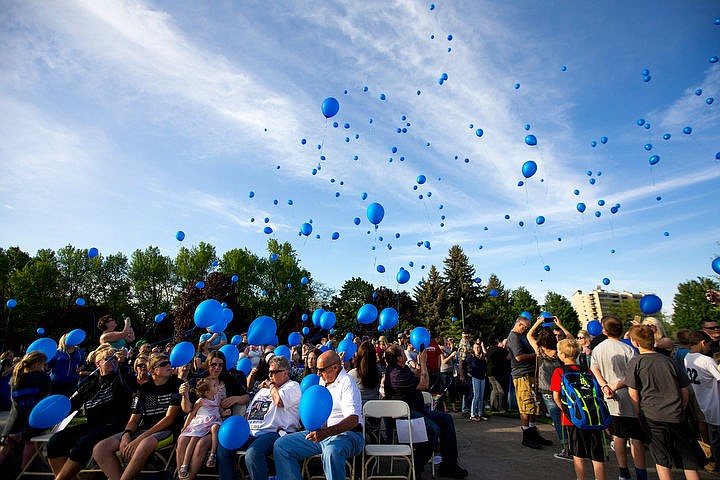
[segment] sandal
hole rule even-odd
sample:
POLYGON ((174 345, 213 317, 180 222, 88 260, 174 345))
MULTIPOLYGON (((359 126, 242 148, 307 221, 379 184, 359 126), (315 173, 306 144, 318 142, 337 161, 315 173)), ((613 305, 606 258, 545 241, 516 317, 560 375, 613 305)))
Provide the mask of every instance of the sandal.
POLYGON ((206 467, 208 468, 212 468, 216 466, 217 453, 211 452, 208 457, 208 459, 206 463, 206 467))
POLYGON ((189 474, 189 465, 185 464, 181 465, 178 471, 178 478, 180 479, 184 479, 188 478, 189 474))

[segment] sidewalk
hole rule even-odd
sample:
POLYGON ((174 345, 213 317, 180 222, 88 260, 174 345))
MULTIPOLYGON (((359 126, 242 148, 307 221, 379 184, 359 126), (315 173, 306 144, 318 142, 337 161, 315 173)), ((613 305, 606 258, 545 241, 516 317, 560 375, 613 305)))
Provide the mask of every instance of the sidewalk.
MULTIPOLYGON (((521 445, 522 436, 518 419, 496 415, 492 416, 488 422, 471 422, 460 415, 450 413, 454 417, 457 435, 459 454, 459 463, 469 471, 468 480, 571 480, 576 479, 572 461, 555 459, 552 455, 558 451, 555 432, 551 425, 541 423, 538 427, 543 437, 555 441, 556 445, 535 450, 521 445)), ((607 480, 618 479, 617 463, 613 452, 609 450, 610 458, 606 465, 607 480)), ((701 479, 706 480, 720 480, 720 474, 701 471, 701 479)), ((654 480, 658 478, 653 464, 648 470, 649 479, 654 480)), ((675 470, 673 478, 684 479, 683 472, 675 470)), ((592 479, 592 467, 587 465, 588 479, 592 479)), ((431 478, 427 468, 423 478, 431 478)), ((647 453, 648 461, 653 458, 647 453)), ((634 470, 630 470, 634 479, 634 470)))

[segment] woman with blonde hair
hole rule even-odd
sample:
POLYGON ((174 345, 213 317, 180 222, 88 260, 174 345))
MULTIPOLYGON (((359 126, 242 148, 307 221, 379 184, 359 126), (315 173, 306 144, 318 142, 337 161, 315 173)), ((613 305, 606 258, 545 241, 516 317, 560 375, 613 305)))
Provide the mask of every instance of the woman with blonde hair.
POLYGON ((2 447, 0 447, 0 466, 16 445, 24 445, 20 467, 22 469, 32 456, 33 447, 29 439, 40 432, 35 429, 31 428, 28 422, 30 413, 35 405, 48 394, 50 387, 50 377, 45 371, 45 366, 47 359, 46 355, 38 351, 28 353, 15 365, 11 382, 12 398, 11 412, 2 435, 2 447))
POLYGON ((654 336, 654 344, 656 348, 662 339, 667 337, 664 327, 658 319, 654 317, 647 317, 642 321, 642 325, 647 325, 652 329, 654 336))
POLYGON ((77 346, 66 346, 66 338, 68 334, 64 334, 60 339, 58 343, 58 348, 53 358, 49 359, 47 363, 50 370, 51 390, 51 394, 63 394, 69 397, 75 390, 80 377, 79 370, 85 363, 84 353, 77 346))

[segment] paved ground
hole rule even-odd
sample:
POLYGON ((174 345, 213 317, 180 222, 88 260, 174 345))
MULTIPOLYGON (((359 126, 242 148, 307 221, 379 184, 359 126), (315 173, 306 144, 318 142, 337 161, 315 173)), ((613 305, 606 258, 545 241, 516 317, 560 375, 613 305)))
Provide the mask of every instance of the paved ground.
MULTIPOLYGON (((540 451, 521 446, 522 436, 518 419, 495 415, 487 422, 471 422, 458 414, 454 415, 458 441, 460 462, 470 473, 468 480, 570 480, 575 478, 572 462, 555 459, 553 455, 557 450, 557 446, 545 447, 540 451)), ((617 464, 612 450, 609 461, 606 465, 607 480, 613 480, 618 478, 617 464)), ((555 432, 551 425, 540 424, 539 429, 544 437, 555 441, 555 432)), ((720 478, 720 474, 701 472, 701 479, 706 480, 716 480, 720 478)), ((654 468, 648 468, 650 480, 658 478, 654 468)), ((684 478, 681 471, 677 471, 674 476, 678 479, 684 478)), ((588 465, 588 479, 592 479, 592 468, 588 465)), ((425 472, 424 479, 430 478, 429 472, 425 472)))

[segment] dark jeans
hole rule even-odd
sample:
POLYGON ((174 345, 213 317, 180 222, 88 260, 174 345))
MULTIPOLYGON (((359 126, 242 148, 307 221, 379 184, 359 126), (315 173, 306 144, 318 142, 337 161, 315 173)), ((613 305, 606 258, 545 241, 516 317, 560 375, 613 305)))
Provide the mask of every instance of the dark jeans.
POLYGON ((125 424, 106 424, 98 425, 85 423, 70 427, 56 433, 49 439, 47 446, 47 454, 48 458, 54 458, 67 457, 83 466, 90 460, 94 446, 102 440, 116 434, 124 428, 125 424))
POLYGON ((435 446, 441 444, 443 463, 456 464, 458 456, 457 443, 454 421, 452 416, 447 413, 425 409, 422 413, 411 409, 411 418, 417 418, 424 417, 428 438, 428 442, 420 443, 416 445, 415 461, 416 467, 422 467, 432 458, 435 446))

